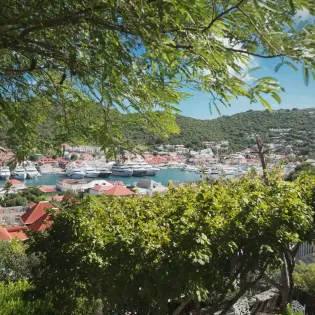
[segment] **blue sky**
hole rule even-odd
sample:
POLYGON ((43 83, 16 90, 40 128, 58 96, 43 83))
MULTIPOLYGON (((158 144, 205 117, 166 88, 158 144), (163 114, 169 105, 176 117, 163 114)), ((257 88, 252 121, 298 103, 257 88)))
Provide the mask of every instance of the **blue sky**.
MULTIPOLYGON (((282 66, 280 70, 275 74, 275 67, 281 60, 280 58, 272 59, 261 59, 255 57, 250 61, 249 68, 261 67, 259 71, 252 72, 249 76, 258 78, 267 76, 276 78, 285 90, 286 91, 280 94, 282 101, 280 105, 272 99, 270 101, 271 107, 275 110, 279 109, 306 108, 315 107, 315 82, 310 75, 310 81, 308 86, 305 85, 301 69, 302 67, 298 65, 299 71, 297 72, 287 66, 282 66)), ((212 97, 207 94, 188 90, 189 94, 194 94, 194 96, 182 102, 179 107, 183 115, 195 118, 204 119, 212 119, 219 116, 218 112, 214 109, 210 113, 209 106, 209 101, 212 97)), ((231 101, 231 108, 225 108, 222 104, 219 108, 222 115, 232 115, 240 112, 244 112, 250 109, 257 110, 266 110, 261 104, 250 104, 249 100, 245 98, 231 101)), ((306 23, 315 21, 315 17, 311 15, 309 11, 305 9, 297 11, 295 18, 296 23, 306 23)))
MULTIPOLYGON (((271 98, 270 104, 274 110, 280 109, 305 108, 315 107, 315 81, 311 78, 308 86, 305 85, 300 65, 298 72, 287 66, 283 65, 277 73, 275 73, 274 68, 281 60, 280 58, 274 59, 260 59, 255 57, 252 62, 256 66, 258 65, 261 69, 251 73, 250 75, 257 78, 265 76, 275 77, 284 88, 286 90, 280 94, 282 101, 280 105, 271 98)), ((212 97, 208 94, 189 90, 189 93, 194 94, 194 96, 182 102, 179 107, 182 115, 202 119, 212 119, 219 116, 219 115, 214 108, 211 115, 209 108, 209 101, 212 97)), ((245 98, 231 101, 231 107, 227 108, 220 106, 221 115, 232 115, 240 112, 244 112, 250 109, 257 110, 264 110, 265 108, 260 104, 250 104, 249 100, 245 98)))

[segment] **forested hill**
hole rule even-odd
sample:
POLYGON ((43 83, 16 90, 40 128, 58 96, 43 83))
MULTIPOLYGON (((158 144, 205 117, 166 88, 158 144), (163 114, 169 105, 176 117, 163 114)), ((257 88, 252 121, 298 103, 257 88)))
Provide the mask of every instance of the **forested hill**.
POLYGON ((293 128, 287 136, 287 143, 295 142, 297 140, 303 140, 303 144, 299 141, 299 145, 304 147, 308 145, 312 146, 314 142, 315 136, 305 135, 302 131, 315 131, 315 109, 310 108, 308 109, 294 109, 290 110, 286 109, 277 110, 270 112, 268 110, 262 111, 255 111, 251 110, 230 116, 223 116, 219 118, 211 120, 205 120, 195 119, 183 116, 177 116, 177 122, 181 130, 180 134, 171 136, 165 141, 148 132, 144 132, 141 127, 137 127, 129 131, 129 136, 138 143, 147 145, 151 147, 164 143, 173 144, 183 144, 189 147, 200 147, 202 141, 213 140, 225 140, 229 141, 231 150, 234 151, 246 148, 252 144, 256 134, 262 135, 266 143, 271 141, 275 135, 270 133, 268 129, 283 128, 293 128))

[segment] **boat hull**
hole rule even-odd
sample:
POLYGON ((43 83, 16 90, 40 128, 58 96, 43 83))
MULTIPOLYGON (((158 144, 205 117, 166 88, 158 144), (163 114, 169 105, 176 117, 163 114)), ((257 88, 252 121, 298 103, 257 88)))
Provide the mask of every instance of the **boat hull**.
POLYGON ((135 169, 137 170, 133 170, 133 172, 132 176, 137 177, 141 177, 145 175, 146 175, 146 170, 139 170, 135 169))
POLYGON ((151 169, 147 170, 146 171, 145 176, 156 176, 159 170, 151 169))
POLYGON ((38 174, 35 174, 27 173, 27 178, 32 179, 34 179, 38 177, 38 174))
POLYGON ((18 174, 12 174, 12 178, 20 180, 25 180, 27 176, 26 173, 22 174, 24 173, 20 173, 18 174))
POLYGON ((112 175, 114 176, 129 177, 133 175, 133 171, 131 170, 126 170, 122 171, 118 170, 112 170, 112 175))
POLYGON ((9 179, 11 175, 9 174, 0 174, 0 179, 4 180, 8 180, 9 179))
POLYGON ((85 177, 90 178, 94 178, 98 177, 99 173, 97 172, 90 172, 92 173, 87 173, 86 172, 85 177))
POLYGON ((101 172, 98 174, 98 178, 107 178, 113 173, 109 172, 101 172))
POLYGON ((73 174, 68 176, 72 179, 83 179, 85 176, 85 174, 73 174))

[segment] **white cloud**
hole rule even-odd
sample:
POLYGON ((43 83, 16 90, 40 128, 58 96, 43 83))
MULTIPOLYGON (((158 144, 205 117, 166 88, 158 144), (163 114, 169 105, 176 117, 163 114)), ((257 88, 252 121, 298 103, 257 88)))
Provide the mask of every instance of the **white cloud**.
POLYGON ((302 9, 297 11, 294 17, 294 20, 303 21, 309 20, 310 19, 315 17, 310 13, 308 9, 304 8, 302 9))
MULTIPOLYGON (((252 56, 249 56, 249 61, 241 61, 238 59, 235 60, 235 63, 241 68, 241 72, 239 73, 229 66, 228 65, 228 70, 231 77, 235 76, 247 82, 254 80, 255 78, 250 75, 251 74, 246 73, 251 69, 259 67, 259 63, 258 63, 257 59, 252 56)), ((224 47, 230 48, 232 47, 237 50, 242 49, 242 43, 235 44, 231 43, 229 39, 220 37, 215 37, 215 39, 216 39, 222 43, 224 47)))
POLYGON ((241 72, 239 73, 229 66, 228 65, 228 70, 231 77, 233 77, 234 76, 239 78, 246 82, 248 82, 256 79, 250 75, 252 74, 248 74, 248 71, 251 69, 259 67, 259 64, 256 58, 252 57, 251 57, 249 61, 250 62, 242 62, 238 60, 236 60, 236 64, 241 68, 241 72))

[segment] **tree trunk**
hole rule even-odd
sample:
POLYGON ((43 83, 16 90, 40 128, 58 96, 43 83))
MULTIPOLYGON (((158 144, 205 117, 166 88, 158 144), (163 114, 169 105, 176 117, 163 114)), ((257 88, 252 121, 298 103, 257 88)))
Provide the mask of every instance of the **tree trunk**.
POLYGON ((195 314, 197 315, 201 315, 201 306, 199 302, 198 301, 194 301, 195 307, 195 314))
POLYGON ((181 312, 185 307, 191 300, 191 298, 187 297, 185 297, 185 298, 181 300, 181 304, 175 309, 172 315, 179 315, 181 312))

